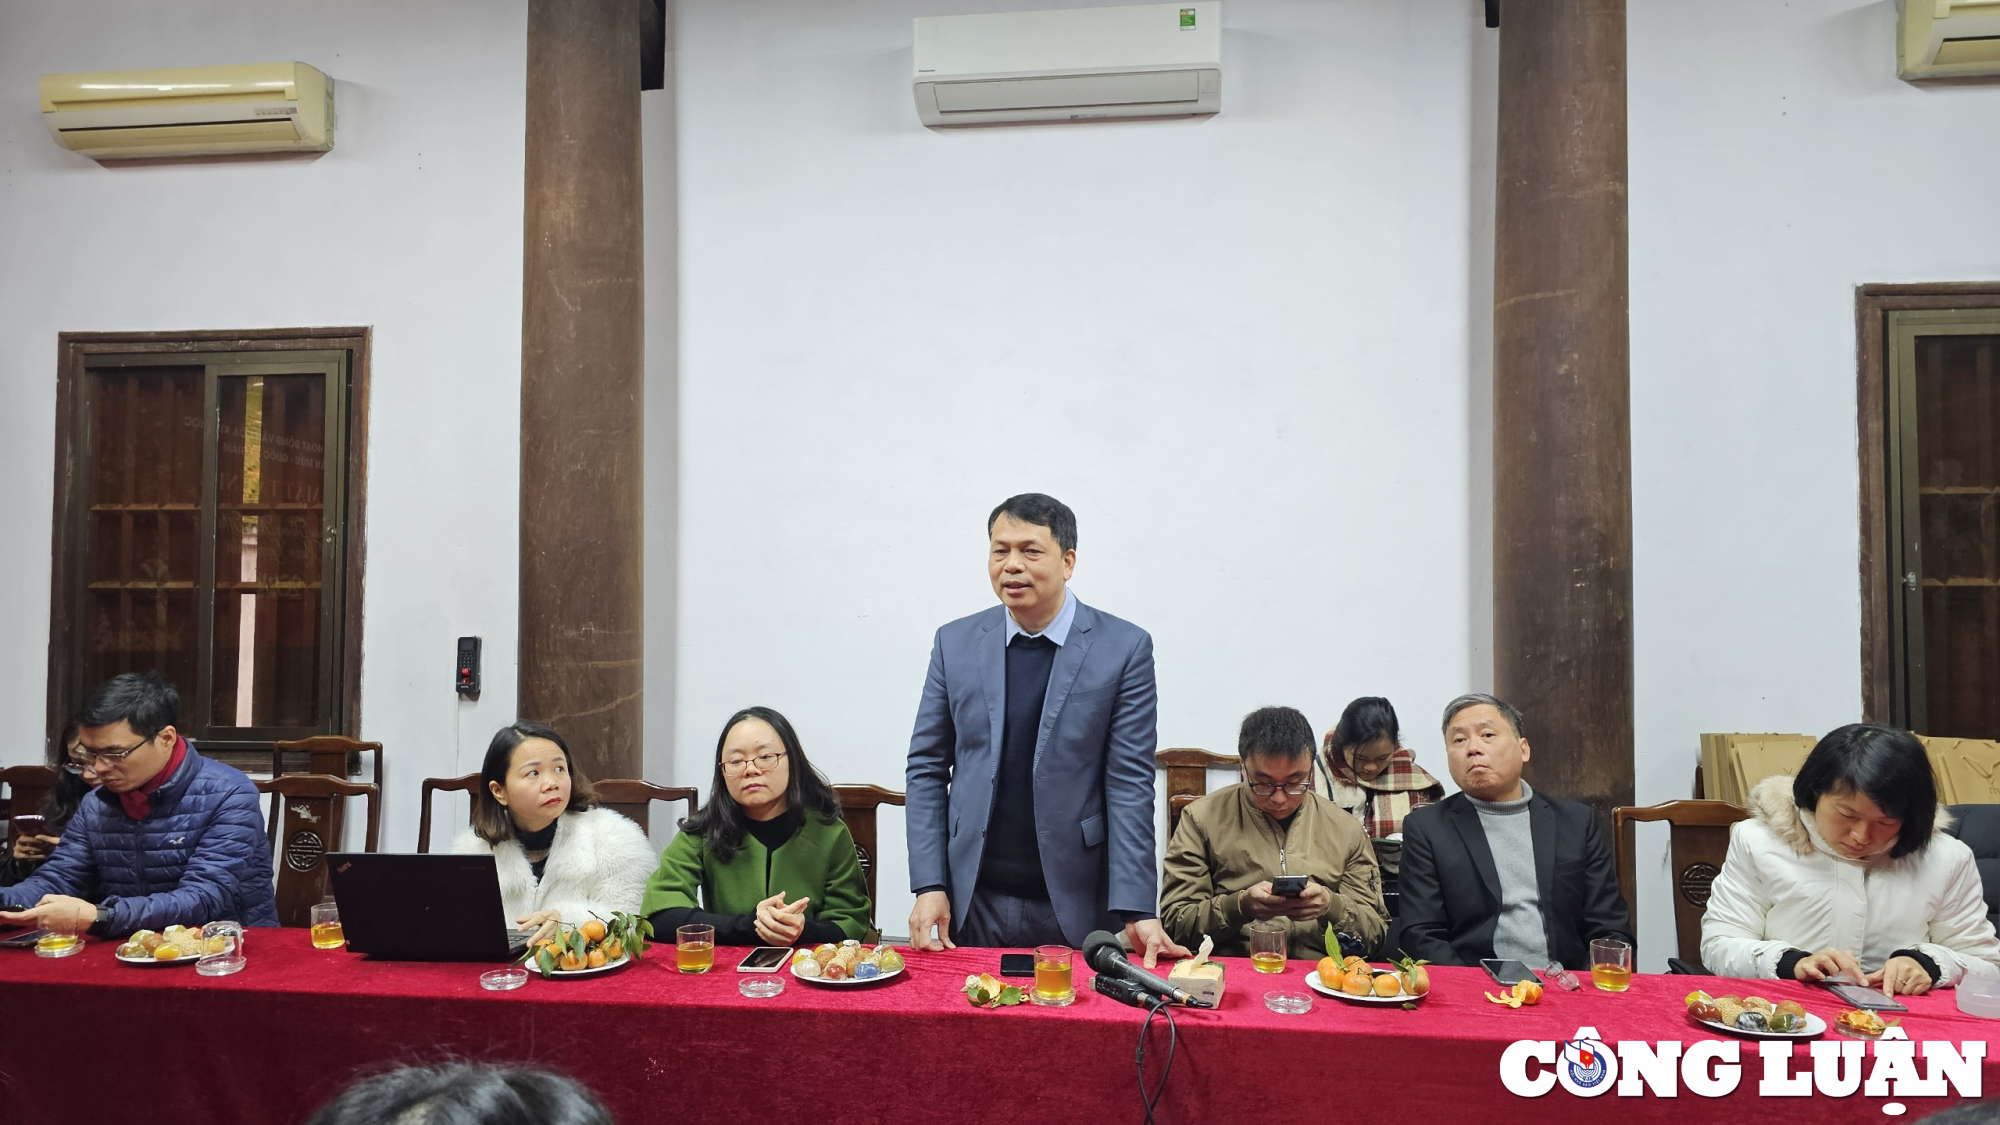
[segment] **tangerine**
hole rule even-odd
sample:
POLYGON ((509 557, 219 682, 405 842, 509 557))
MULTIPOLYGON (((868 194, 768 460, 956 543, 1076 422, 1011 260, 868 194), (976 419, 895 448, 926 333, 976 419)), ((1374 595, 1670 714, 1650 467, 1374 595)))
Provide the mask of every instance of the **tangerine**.
POLYGON ((601 948, 591 950, 587 956, 587 964, 589 968, 599 968, 604 966, 607 962, 606 952, 601 948))
POLYGON ((1373 978, 1373 992, 1379 997, 1392 997, 1397 995, 1402 991, 1400 978, 1395 973, 1382 973, 1373 978))
POLYGON ((573 971, 586 967, 586 963, 573 952, 564 952, 558 960, 557 967, 562 970, 573 971))
POLYGON ((1341 991, 1349 995, 1358 996, 1365 996, 1370 994, 1374 987, 1371 973, 1364 968, 1350 972, 1341 986, 1341 991))
POLYGON ((1344 978, 1344 970, 1340 964, 1335 958, 1328 956, 1321 959, 1318 963, 1316 969, 1320 981, 1324 986, 1337 990, 1344 978))
POLYGON ((602 942, 607 935, 607 928, 602 921, 592 918, 581 924, 580 928, 586 940, 591 943, 602 942))
POLYGON ((624 955, 624 950, 621 939, 613 938, 604 944, 603 951, 609 961, 621 960, 624 955))

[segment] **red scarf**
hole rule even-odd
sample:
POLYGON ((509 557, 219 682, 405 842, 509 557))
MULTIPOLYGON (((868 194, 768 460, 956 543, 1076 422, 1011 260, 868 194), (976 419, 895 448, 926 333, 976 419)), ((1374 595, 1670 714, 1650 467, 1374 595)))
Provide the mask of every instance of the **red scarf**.
POLYGON ((118 798, 125 813, 133 820, 142 820, 151 812, 151 795, 169 781, 186 759, 188 748, 186 740, 177 734, 175 746, 168 762, 153 779, 138 789, 118 794, 118 798))

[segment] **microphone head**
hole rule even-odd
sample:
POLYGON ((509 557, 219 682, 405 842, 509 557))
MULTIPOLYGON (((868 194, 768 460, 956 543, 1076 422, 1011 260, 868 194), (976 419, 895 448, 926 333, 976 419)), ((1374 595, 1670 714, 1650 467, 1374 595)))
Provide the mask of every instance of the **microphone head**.
POLYGON ((1090 933, 1084 941, 1082 950, 1086 963, 1096 972, 1107 972, 1106 966, 1114 960, 1124 960, 1124 955, 1116 936, 1106 931, 1098 930, 1090 933))

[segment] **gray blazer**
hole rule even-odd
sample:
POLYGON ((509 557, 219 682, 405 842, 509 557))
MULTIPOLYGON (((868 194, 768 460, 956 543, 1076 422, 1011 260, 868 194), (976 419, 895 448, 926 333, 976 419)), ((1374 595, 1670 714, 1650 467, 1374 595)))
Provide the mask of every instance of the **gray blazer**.
MULTIPOLYGON (((1054 662, 1035 751, 1034 796, 1042 862, 1055 914, 1070 945, 1079 947, 1091 930, 1120 928, 1114 911, 1151 916, 1158 910, 1154 799, 1157 695, 1151 637, 1137 626, 1078 602, 1069 635, 1054 662)), ((1005 712, 1005 608, 996 606, 938 629, 908 755, 906 825, 912 888, 943 886, 951 893, 954 930, 963 925, 978 877, 1000 760, 1005 712)))

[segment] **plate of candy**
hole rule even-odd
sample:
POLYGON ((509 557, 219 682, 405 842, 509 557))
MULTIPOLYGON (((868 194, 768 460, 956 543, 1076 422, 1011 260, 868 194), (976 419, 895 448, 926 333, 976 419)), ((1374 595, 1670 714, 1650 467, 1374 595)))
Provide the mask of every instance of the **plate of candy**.
POLYGON ((1686 997, 1688 1017, 1697 1024, 1723 1033, 1751 1039, 1798 1040, 1815 1038, 1825 1033, 1827 1026, 1824 1020, 1807 1012, 1795 1001, 1772 1002, 1761 997, 1712 996, 1698 990, 1686 997))
POLYGON ((904 970, 904 959, 901 953, 889 946, 865 946, 852 938, 836 945, 830 943, 796 951, 791 962, 791 973, 795 978, 815 984, 843 987, 878 983, 900 975, 904 970))
POLYGON ((122 963, 138 966, 156 966, 176 964, 194 964, 207 951, 221 953, 227 948, 227 939, 220 936, 204 940, 200 927, 173 925, 161 931, 141 930, 135 932, 116 948, 116 959, 122 963))

